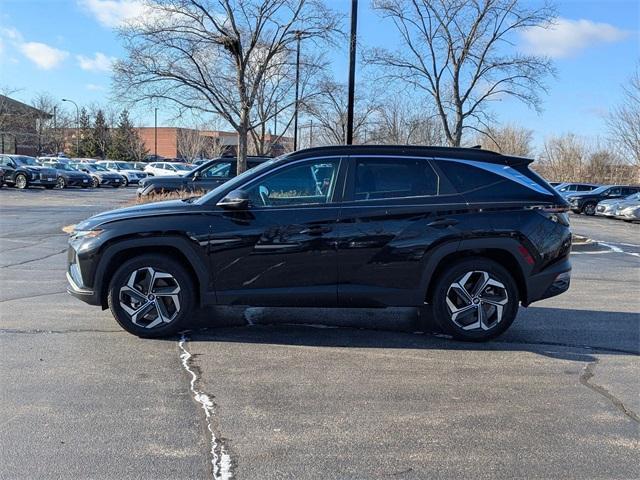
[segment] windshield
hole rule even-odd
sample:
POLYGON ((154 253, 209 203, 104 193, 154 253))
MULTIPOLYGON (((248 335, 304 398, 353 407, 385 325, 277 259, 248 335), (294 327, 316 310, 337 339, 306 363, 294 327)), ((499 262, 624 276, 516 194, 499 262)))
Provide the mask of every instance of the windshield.
POLYGON ((35 166, 40 166, 36 160, 35 158, 26 156, 14 156, 16 157, 12 157, 15 162, 20 165, 35 166))
POLYGON ((93 170, 96 171, 108 172, 108 170, 105 166, 98 164, 92 164, 88 166, 93 170))
POLYGON ((75 171, 75 169, 68 164, 58 163, 57 163, 50 165, 54 168, 60 170, 71 171, 75 171))
POLYGON ((199 204, 205 204, 210 200, 226 190, 230 191, 240 186, 247 181, 248 178, 252 176, 268 169, 281 160, 285 159, 287 155, 284 155, 267 161, 253 168, 247 170, 241 174, 218 186, 200 198, 194 203, 199 204))
POLYGON ((119 162, 114 164, 118 170, 132 170, 136 168, 131 164, 126 162, 125 162, 119 162))
POLYGON ((584 193, 589 195, 593 194, 594 195, 598 195, 605 192, 611 188, 613 188, 610 186, 602 186, 588 192, 584 192, 584 193))

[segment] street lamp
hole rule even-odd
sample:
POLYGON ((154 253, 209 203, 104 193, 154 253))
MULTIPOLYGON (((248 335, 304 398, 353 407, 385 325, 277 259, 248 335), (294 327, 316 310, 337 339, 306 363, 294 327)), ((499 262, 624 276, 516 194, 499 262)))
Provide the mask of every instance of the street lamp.
POLYGON ((297 41, 296 64, 295 87, 295 95, 294 118, 294 139, 293 150, 296 151, 298 144, 298 121, 299 99, 299 81, 300 59, 300 45, 301 41, 302 33, 301 31, 296 31, 295 34, 297 41))
POLYGON ((346 144, 350 146, 353 142, 354 102, 355 78, 356 47, 357 29, 357 18, 358 0, 352 0, 351 11, 351 24, 350 47, 349 72, 348 95, 346 144))
POLYGON ((80 135, 79 114, 79 108, 77 104, 77 103, 72 100, 63 98, 62 101, 71 103, 75 106, 76 110, 76 157, 79 157, 79 147, 80 135))

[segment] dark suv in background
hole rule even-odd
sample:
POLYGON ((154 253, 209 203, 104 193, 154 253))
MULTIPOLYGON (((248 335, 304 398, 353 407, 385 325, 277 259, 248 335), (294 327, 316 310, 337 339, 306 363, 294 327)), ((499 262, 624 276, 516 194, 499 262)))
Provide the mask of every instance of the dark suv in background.
POLYGON ((57 184, 57 171, 52 168, 40 165, 35 158, 23 155, 16 155, 0 154, 0 167, 4 172, 4 182, 19 189, 25 189, 31 186, 41 186, 52 190, 57 184))
MULTIPOLYGON (((236 176, 236 161, 235 157, 223 157, 204 162, 199 165, 189 172, 183 175, 159 176, 152 176, 140 181, 139 187, 137 191, 138 196, 144 196, 181 190, 190 192, 193 191, 209 191, 230 179, 236 176)), ((249 156, 247 159, 247 168, 250 169, 270 159, 270 157, 259 157, 249 156)))
POLYGON ((519 307, 563 292, 569 288, 571 236, 566 214, 567 202, 529 167, 530 160, 475 149, 390 146, 341 146, 307 149, 270 160, 234 178, 197 199, 160 202, 102 213, 76 225, 69 242, 67 275, 70 293, 90 304, 109 308, 120 325, 133 334, 148 337, 168 336, 184 328, 194 308, 209 304, 270 306, 371 307, 404 306, 424 307, 443 330, 463 340, 488 340, 505 331, 513 321, 519 307))
POLYGON ((581 193, 570 195, 566 197, 571 209, 575 213, 583 213, 589 216, 595 215, 597 204, 602 200, 622 198, 640 192, 640 186, 614 185, 605 185, 588 192, 581 193))

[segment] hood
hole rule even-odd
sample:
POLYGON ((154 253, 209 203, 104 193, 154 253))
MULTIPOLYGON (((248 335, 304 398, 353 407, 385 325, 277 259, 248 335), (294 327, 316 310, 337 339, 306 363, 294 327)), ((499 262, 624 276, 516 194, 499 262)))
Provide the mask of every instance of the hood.
POLYGON ((122 176, 116 173, 110 172, 95 171, 94 174, 101 178, 111 179, 122 178, 122 176))
POLYGON ((85 173, 81 172, 73 172, 66 170, 58 170, 58 173, 62 175, 66 176, 70 178, 87 178, 90 176, 85 173))
POLYGON ((199 206, 179 200, 170 200, 139 205, 103 212, 87 219, 77 224, 75 230, 87 230, 92 229, 104 224, 119 220, 161 215, 183 213, 188 210, 199 208, 199 206))
POLYGON ((603 205, 612 205, 623 202, 622 201, 622 199, 618 199, 609 199, 603 200, 600 202, 599 203, 603 205))
POLYGON ((186 184, 184 183, 190 179, 182 176, 174 175, 170 176, 159 176, 147 177, 142 181, 142 185, 147 185, 151 184, 160 185, 176 185, 186 184))

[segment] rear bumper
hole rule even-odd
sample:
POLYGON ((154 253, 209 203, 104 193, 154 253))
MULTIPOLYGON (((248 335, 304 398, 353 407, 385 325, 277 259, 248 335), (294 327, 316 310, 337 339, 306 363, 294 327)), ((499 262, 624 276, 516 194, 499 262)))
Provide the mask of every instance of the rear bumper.
POLYGON ((548 267, 542 271, 529 277, 526 282, 527 286, 527 301, 522 303, 526 306, 532 303, 540 300, 558 295, 568 290, 570 286, 571 264, 568 257, 563 260, 548 267))

